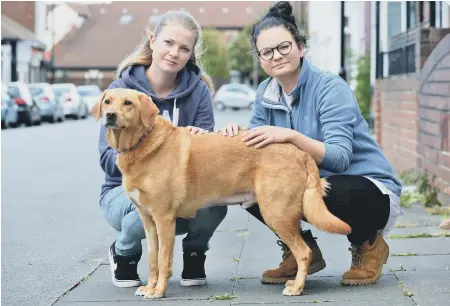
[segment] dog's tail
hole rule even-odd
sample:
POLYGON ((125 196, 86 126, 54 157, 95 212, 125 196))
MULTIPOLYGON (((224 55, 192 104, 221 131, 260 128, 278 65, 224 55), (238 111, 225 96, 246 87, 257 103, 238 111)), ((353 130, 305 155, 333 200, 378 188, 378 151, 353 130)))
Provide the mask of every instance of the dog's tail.
POLYGON ((314 159, 308 154, 306 165, 308 175, 306 187, 303 198, 303 209, 304 215, 309 223, 313 225, 319 229, 329 233, 343 234, 348 235, 351 231, 351 227, 340 219, 330 213, 325 204, 323 197, 326 196, 329 186, 329 184, 326 179, 321 179, 317 165, 314 159))

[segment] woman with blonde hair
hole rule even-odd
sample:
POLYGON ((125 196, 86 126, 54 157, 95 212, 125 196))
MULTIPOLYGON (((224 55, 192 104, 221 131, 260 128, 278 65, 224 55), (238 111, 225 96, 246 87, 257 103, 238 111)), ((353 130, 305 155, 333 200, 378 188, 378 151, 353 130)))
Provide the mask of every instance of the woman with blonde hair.
MULTIPOLYGON (((163 15, 155 27, 154 31, 148 33, 136 50, 119 65, 116 78, 108 88, 131 88, 147 94, 158 107, 162 115, 176 126, 188 126, 192 134, 202 134, 213 130, 215 124, 211 98, 213 87, 211 80, 201 69, 197 61, 201 47, 201 27, 195 19, 187 13, 179 11, 169 11, 163 15)), ((105 175, 105 181, 101 189, 100 206, 108 223, 120 233, 108 251, 113 284, 118 287, 129 287, 140 286, 141 282, 137 272, 137 264, 141 257, 142 251, 141 240, 146 238, 142 222, 136 208, 126 195, 122 187, 122 176, 115 163, 118 152, 107 145, 106 130, 102 125, 99 140, 100 163, 105 175)), ((206 257, 205 253, 209 248, 209 241, 216 229, 225 217, 227 212, 227 206, 200 209, 194 219, 176 219, 176 235, 188 234, 183 240, 184 264, 181 286, 206 285, 206 278, 204 266, 206 257)))

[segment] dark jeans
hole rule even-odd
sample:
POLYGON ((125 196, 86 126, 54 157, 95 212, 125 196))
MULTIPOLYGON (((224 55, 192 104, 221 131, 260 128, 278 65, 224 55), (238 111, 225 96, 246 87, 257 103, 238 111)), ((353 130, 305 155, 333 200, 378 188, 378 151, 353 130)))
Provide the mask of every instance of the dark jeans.
MULTIPOLYGON (((389 196, 382 193, 374 183, 368 179, 362 176, 342 175, 335 175, 327 178, 331 188, 330 188, 326 197, 324 197, 325 204, 330 212, 351 226, 353 232, 348 236, 348 240, 355 245, 359 245, 368 240, 372 240, 376 235, 379 230, 383 229, 388 220, 390 212, 390 201, 389 196)), ((264 221, 260 213, 258 205, 254 205, 246 210, 259 220, 264 223, 264 221)))

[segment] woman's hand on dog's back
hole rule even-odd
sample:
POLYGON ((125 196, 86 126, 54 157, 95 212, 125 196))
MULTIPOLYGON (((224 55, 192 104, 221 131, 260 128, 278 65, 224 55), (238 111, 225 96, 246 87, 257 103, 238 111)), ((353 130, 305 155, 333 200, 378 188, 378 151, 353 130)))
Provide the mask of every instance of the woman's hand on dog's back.
POLYGON ((225 136, 237 136, 239 133, 239 131, 243 131, 248 130, 247 128, 237 125, 239 124, 233 123, 229 123, 227 126, 219 130, 225 136))
POLYGON ((187 128, 192 135, 200 135, 209 133, 209 131, 198 127, 190 126, 185 127, 187 128))

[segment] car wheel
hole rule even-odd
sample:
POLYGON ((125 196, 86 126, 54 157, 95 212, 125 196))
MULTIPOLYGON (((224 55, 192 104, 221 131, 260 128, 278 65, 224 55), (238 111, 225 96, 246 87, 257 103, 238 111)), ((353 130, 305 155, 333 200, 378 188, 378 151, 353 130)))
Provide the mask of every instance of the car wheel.
POLYGON ((32 116, 31 112, 27 112, 25 117, 24 122, 25 126, 27 126, 28 127, 33 125, 32 116))
POLYGON ((10 122, 6 117, 5 119, 5 127, 8 128, 16 128, 18 125, 17 119, 15 122, 10 122))
POLYGON ((81 118, 80 114, 80 110, 78 109, 76 114, 73 115, 73 119, 75 120, 79 120, 81 118))
POLYGON ((52 124, 56 122, 57 122, 57 117, 55 113, 50 117, 49 122, 49 123, 53 123, 52 124))
POLYGON ((220 111, 224 111, 226 108, 225 104, 223 102, 217 101, 214 105, 217 110, 220 111))
POLYGON ((40 114, 36 114, 36 122, 35 120, 33 124, 36 126, 37 126, 41 125, 42 119, 41 115, 40 114))
POLYGON ((85 119, 88 117, 88 112, 89 114, 88 109, 86 105, 84 108, 84 115, 80 118, 85 119))

